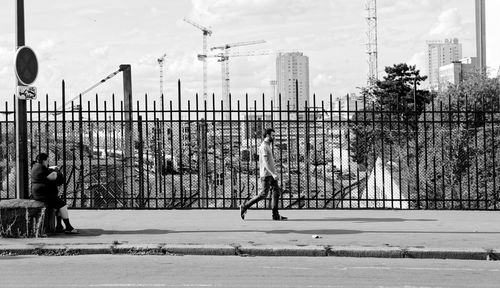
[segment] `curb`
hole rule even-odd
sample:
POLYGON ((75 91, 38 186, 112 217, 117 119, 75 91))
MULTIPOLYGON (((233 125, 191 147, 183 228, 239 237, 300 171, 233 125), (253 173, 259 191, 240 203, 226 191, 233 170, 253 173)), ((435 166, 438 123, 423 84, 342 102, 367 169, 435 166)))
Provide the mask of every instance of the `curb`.
POLYGON ((435 259, 474 260, 500 260, 500 253, 493 249, 471 248, 458 249, 446 248, 414 248, 380 247, 320 246, 264 246, 214 245, 186 245, 164 244, 115 244, 108 244, 79 245, 16 245, 0 246, 0 255, 29 255, 52 256, 93 255, 172 255, 181 256, 186 255, 209 256, 257 256, 276 257, 280 256, 295 257, 327 257, 384 258, 435 259))

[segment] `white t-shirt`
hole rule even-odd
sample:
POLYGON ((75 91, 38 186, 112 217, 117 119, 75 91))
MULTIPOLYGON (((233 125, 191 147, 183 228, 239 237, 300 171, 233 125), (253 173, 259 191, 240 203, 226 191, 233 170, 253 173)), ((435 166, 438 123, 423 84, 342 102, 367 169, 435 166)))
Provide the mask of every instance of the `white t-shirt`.
POLYGON ((265 141, 263 141, 261 145, 259 147, 259 157, 260 177, 263 178, 275 175, 277 174, 275 166, 274 159, 271 147, 269 143, 265 141), (265 162, 267 159, 271 171, 269 171, 266 167, 265 162))

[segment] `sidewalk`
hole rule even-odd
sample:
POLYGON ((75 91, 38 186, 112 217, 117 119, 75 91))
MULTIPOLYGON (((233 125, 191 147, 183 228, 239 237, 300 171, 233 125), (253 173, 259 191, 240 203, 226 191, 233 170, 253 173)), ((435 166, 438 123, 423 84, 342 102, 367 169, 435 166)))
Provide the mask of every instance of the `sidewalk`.
POLYGON ((72 210, 70 213, 72 224, 81 231, 80 235, 63 235, 34 239, 0 239, 0 254, 38 254, 55 255, 126 253, 235 255, 296 256, 334 256, 419 258, 500 259, 500 212, 448 211, 387 211, 285 210, 281 213, 289 218, 289 222, 270 221, 270 211, 250 210, 245 221, 241 220, 237 210, 148 210, 72 210), (312 238, 316 234, 321 238, 312 238))

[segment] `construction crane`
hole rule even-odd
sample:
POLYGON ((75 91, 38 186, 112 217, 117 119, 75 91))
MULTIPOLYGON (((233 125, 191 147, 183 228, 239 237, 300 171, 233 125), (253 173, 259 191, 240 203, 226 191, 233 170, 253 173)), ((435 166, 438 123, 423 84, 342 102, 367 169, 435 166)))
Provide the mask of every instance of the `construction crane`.
POLYGON ((164 53, 162 57, 157 59, 158 63, 160 67, 160 96, 163 96, 163 69, 166 56, 164 53))
MULTIPOLYGON (((212 47, 210 50, 222 50, 223 52, 219 54, 209 56, 205 54, 205 58, 208 57, 215 57, 219 58, 217 61, 221 63, 222 83, 222 95, 224 102, 229 106, 230 85, 229 68, 229 57, 253 56, 260 55, 268 55, 266 54, 257 54, 260 52, 246 52, 246 54, 233 54, 229 55, 229 50, 234 47, 238 47, 265 43, 267 41, 261 40, 257 40, 255 41, 251 41, 241 42, 226 44, 219 46, 212 47)), ((203 55, 198 55, 199 59, 203 55)), ((229 111, 229 109, 226 110, 229 111)))
POLYGON ((377 0, 366 0, 366 8, 367 14, 366 18, 368 27, 367 37, 368 35, 367 49, 369 69, 368 74, 368 85, 373 86, 378 79, 378 55, 377 32, 377 0))
MULTIPOLYGON (((187 18, 182 19, 188 23, 201 30, 203 34, 203 48, 202 55, 207 55, 207 36, 211 36, 213 31, 187 18)), ((206 100, 207 98, 207 66, 206 57, 198 57, 199 60, 203 62, 203 99, 206 100)))
MULTIPOLYGON (((229 88, 230 78, 229 59, 233 57, 247 57, 265 55, 270 55, 278 52, 274 51, 262 50, 264 51, 255 51, 241 52, 243 53, 238 52, 229 54, 225 51, 225 53, 212 54, 210 55, 205 55, 206 58, 219 58, 217 59, 221 64, 221 77, 223 100, 224 104, 223 111, 230 111, 231 107, 229 107, 230 102, 229 99, 230 92, 229 88)), ((227 120, 228 116, 228 112, 226 112, 225 117, 227 120)), ((198 55, 199 58, 203 55, 198 55)))

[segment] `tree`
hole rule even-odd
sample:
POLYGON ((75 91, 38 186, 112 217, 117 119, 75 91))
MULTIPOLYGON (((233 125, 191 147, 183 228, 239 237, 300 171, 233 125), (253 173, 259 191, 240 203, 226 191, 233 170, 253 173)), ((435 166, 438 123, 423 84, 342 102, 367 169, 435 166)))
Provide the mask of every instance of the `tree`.
POLYGON ((423 151, 418 158, 420 177, 420 186, 429 199, 436 199, 440 201, 428 201, 419 205, 428 208, 429 202, 434 204, 431 208, 449 209, 447 208, 488 209, 500 205, 498 191, 500 184, 500 134, 500 80, 488 78, 485 73, 475 73, 468 76, 465 81, 457 85, 450 86, 438 96, 429 110, 433 110, 434 121, 420 121, 420 129, 434 132, 426 134, 419 139, 419 145, 423 151))
POLYGON ((388 153, 387 149, 392 149, 396 146, 406 145, 407 141, 402 144, 401 138, 413 138, 418 118, 427 104, 433 99, 434 95, 428 91, 416 89, 428 77, 420 75, 420 71, 414 66, 403 63, 385 67, 386 75, 382 80, 378 80, 373 87, 367 87, 362 89, 361 93, 364 99, 365 105, 362 110, 357 112, 351 119, 351 136, 350 143, 353 160, 362 166, 371 166, 378 156, 388 153))

